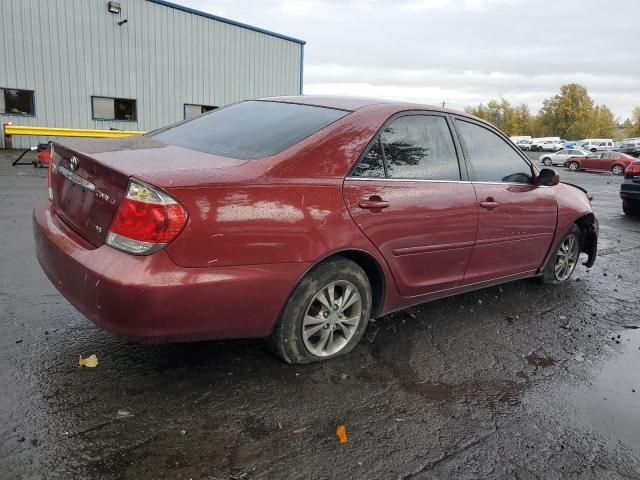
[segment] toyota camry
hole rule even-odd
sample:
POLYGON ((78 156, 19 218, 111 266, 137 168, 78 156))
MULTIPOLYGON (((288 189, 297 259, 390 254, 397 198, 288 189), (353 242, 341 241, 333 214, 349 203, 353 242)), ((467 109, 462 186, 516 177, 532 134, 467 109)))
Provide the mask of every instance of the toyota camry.
POLYGON ((596 258, 598 225, 585 190, 559 181, 556 171, 536 167, 505 135, 489 124, 467 114, 429 106, 360 99, 306 96, 274 98, 241 102, 141 136, 118 139, 85 139, 53 144, 49 176, 49 198, 35 207, 34 218, 37 258, 53 285, 84 315, 108 331, 140 341, 157 342, 266 336, 276 353, 289 363, 307 363, 344 355, 359 343, 370 319, 423 302, 533 276, 550 285, 568 282, 583 252, 587 267, 596 258))

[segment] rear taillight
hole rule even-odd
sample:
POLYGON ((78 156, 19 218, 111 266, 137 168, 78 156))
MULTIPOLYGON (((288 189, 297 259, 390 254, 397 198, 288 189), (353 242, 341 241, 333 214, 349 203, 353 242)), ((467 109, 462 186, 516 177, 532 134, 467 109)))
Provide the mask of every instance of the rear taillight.
POLYGON ((640 162, 634 162, 628 166, 625 172, 627 174, 640 174, 640 162))
POLYGON ((109 229, 106 240, 108 245, 131 254, 140 255, 148 255, 161 249, 178 235, 184 227, 188 218, 187 212, 181 204, 164 192, 148 184, 132 179, 129 183, 126 195, 120 203, 109 229))

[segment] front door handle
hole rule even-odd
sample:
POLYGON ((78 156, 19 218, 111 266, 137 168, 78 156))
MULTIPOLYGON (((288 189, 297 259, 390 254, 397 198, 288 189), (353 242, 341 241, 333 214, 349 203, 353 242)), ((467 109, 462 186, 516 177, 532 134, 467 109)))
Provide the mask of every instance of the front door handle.
POLYGON ((487 209, 492 210, 498 207, 499 203, 495 201, 491 196, 484 201, 481 201, 480 204, 481 207, 487 209))
POLYGON ((383 209, 389 207, 389 202, 383 200, 377 196, 371 196, 368 200, 364 200, 359 202, 359 207, 363 209, 383 209))

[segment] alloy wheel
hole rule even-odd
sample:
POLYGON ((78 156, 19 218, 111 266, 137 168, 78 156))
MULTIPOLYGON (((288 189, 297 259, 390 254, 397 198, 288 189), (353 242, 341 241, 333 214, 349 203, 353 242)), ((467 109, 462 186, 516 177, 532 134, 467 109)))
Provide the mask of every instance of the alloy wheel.
POLYGON ((623 168, 619 165, 615 165, 612 169, 613 174, 617 175, 621 175, 624 173, 623 168))
POLYGON ((302 338, 305 346, 311 354, 318 356, 330 356, 342 350, 349 342, 357 330, 361 320, 363 306, 361 296, 356 286, 349 281, 339 280, 325 285, 313 298, 306 309, 302 324, 302 338))
POLYGON ((575 235, 571 234, 564 239, 558 251, 554 268, 555 279, 560 282, 566 281, 571 275, 577 263, 579 255, 579 244, 578 239, 575 235))
POLYGON ((573 171, 577 171, 578 169, 578 164, 575 162, 571 162, 569 165, 569 169, 573 171))

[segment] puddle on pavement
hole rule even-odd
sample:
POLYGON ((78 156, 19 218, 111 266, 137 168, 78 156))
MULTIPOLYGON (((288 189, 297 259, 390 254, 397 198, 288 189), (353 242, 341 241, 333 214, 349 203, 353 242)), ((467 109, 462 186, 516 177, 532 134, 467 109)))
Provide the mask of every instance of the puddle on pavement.
POLYGON ((578 392, 580 398, 576 401, 579 415, 587 422, 600 431, 610 436, 640 447, 640 375, 638 371, 640 364, 640 330, 625 330, 620 333, 619 344, 615 344, 618 353, 604 364, 600 372, 593 378, 586 392, 578 392))

